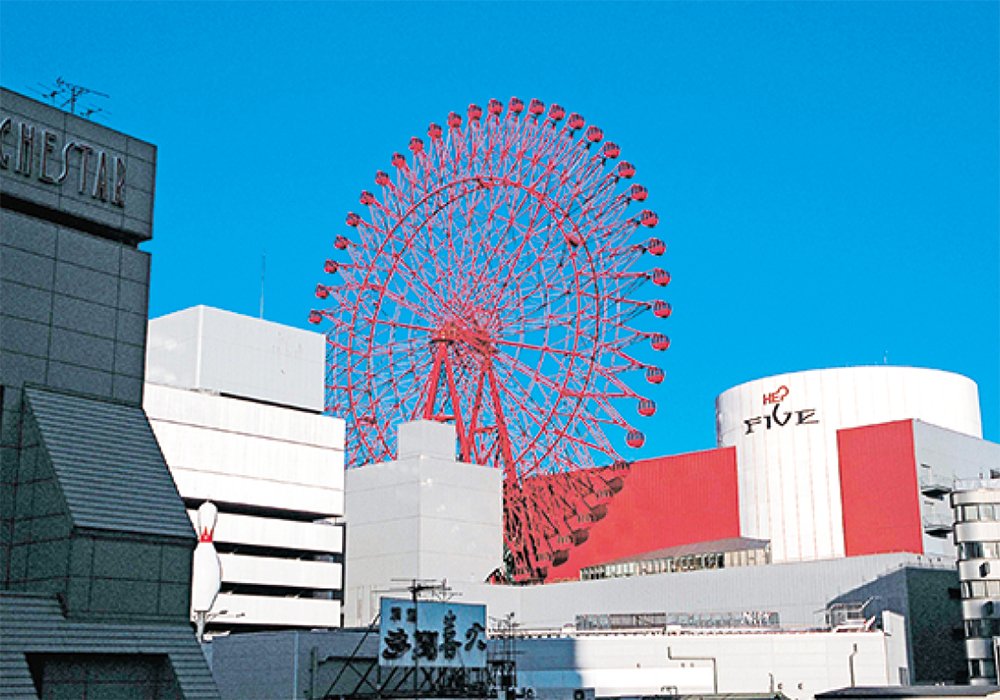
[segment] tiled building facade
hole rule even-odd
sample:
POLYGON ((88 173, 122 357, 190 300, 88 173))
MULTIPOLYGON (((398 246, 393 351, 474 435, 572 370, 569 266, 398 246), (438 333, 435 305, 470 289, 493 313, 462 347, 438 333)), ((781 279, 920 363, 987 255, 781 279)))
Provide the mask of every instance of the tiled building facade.
POLYGON ((84 697, 98 688, 109 697, 216 697, 216 690, 189 623, 189 585, 194 533, 142 408, 150 256, 136 246, 151 237, 156 147, 7 91, 0 95, 0 452, 0 598, 3 623, 0 638, 0 697, 84 697))

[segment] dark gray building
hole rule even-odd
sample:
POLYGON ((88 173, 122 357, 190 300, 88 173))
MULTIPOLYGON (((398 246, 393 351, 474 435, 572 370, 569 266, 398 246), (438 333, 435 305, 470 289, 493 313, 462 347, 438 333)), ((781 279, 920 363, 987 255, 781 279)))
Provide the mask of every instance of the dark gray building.
POLYGON ((865 618, 879 617, 885 610, 904 616, 909 673, 907 678, 899 678, 902 685, 914 685, 968 682, 962 641, 961 606, 958 575, 954 569, 937 569, 905 564, 835 598, 829 607, 834 607, 838 604, 858 605, 865 618))
POLYGON ((190 565, 196 537, 142 408, 150 256, 136 246, 151 238, 156 147, 3 89, 0 95, 0 510, 0 698, 90 697, 189 698, 219 696, 189 622, 190 565))

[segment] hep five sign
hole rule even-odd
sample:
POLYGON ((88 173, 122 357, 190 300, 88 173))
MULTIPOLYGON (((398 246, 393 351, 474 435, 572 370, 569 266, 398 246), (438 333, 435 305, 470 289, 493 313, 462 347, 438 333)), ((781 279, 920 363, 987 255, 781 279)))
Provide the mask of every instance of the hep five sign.
POLYGON ((782 407, 782 403, 790 394, 789 387, 782 385, 774 390, 763 394, 762 401, 763 409, 760 415, 756 415, 743 420, 745 427, 745 435, 753 434, 758 432, 787 427, 818 424, 819 420, 816 416, 817 410, 812 408, 787 410, 782 407))

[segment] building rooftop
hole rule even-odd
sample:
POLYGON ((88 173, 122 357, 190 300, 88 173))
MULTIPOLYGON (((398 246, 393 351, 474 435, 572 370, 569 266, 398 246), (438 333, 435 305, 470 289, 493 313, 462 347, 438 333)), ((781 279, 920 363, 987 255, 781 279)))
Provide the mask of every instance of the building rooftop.
POLYGON ((1000 697, 1000 687, 985 685, 916 685, 912 686, 860 687, 850 687, 838 689, 816 694, 815 699, 820 700, 846 700, 852 698, 925 698, 968 697, 981 697, 985 698, 1000 697))
POLYGON ((690 555, 763 549, 769 544, 769 540, 740 537, 733 537, 716 540, 680 545, 659 549, 636 555, 620 558, 599 564, 594 566, 602 566, 619 563, 656 560, 690 555))

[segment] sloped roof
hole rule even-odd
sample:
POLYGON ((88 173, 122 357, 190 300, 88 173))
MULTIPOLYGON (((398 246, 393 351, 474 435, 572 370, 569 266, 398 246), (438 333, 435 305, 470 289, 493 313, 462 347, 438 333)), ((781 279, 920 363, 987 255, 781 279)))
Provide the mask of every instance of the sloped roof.
POLYGON ((691 555, 708 554, 762 549, 769 544, 769 540, 740 537, 733 537, 717 540, 679 545, 655 550, 636 555, 619 558, 605 563, 592 565, 584 568, 594 568, 611 564, 647 561, 691 555))
POLYGON ((68 507, 73 526, 195 539, 194 531, 146 416, 141 407, 105 401, 35 388, 26 388, 27 406, 37 425, 44 448, 52 465, 68 507))
POLYGON ((71 622, 65 618, 54 596, 37 594, 0 591, 0 619, 4 620, 0 632, 0 668, 3 674, 3 682, 0 686, 0 698, 37 698, 25 654, 31 653, 72 654, 168 654, 182 692, 187 700, 203 698, 217 700, 219 695, 207 663, 190 627, 186 625, 108 624, 97 622, 71 622))

